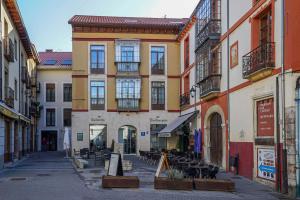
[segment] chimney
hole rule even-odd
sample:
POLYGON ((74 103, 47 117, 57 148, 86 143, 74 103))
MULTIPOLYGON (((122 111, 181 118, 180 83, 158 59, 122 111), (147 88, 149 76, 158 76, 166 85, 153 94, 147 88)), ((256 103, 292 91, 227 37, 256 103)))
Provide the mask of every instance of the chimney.
POLYGON ((53 52, 53 49, 46 49, 46 52, 53 52))

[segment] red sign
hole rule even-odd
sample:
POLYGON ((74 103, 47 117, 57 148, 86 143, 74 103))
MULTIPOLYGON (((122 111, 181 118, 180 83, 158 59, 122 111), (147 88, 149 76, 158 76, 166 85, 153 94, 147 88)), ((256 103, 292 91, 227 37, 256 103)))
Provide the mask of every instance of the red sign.
POLYGON ((263 100, 257 102, 257 136, 274 136, 274 100, 275 99, 272 98, 263 100))

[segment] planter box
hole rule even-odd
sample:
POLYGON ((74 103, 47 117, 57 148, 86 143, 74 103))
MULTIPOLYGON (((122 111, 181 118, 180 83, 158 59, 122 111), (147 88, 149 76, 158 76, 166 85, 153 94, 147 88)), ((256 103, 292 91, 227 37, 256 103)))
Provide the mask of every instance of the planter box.
POLYGON ((194 181, 195 185, 195 189, 197 190, 212 191, 219 191, 230 192, 234 192, 235 190, 235 184, 233 181, 229 180, 225 180, 209 179, 195 179, 194 181))
POLYGON ((139 181, 138 177, 132 176, 103 176, 102 179, 102 187, 105 188, 139 188, 139 181))
POLYGON ((160 178, 155 178, 154 183, 154 188, 157 189, 174 190, 189 190, 189 191, 193 190, 193 181, 188 179, 178 180, 173 180, 163 177, 158 177, 160 178))

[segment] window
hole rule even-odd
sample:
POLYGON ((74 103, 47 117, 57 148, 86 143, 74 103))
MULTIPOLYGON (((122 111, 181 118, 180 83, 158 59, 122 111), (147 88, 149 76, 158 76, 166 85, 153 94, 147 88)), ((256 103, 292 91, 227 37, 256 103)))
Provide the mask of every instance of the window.
POLYGON ((15 80, 14 84, 15 96, 15 100, 19 99, 18 98, 18 83, 16 79, 15 80))
POLYGON ((151 89, 152 95, 151 101, 152 103, 152 110, 164 110, 165 108, 165 83, 163 82, 152 82, 152 91, 151 89))
POLYGON ((272 12, 270 9, 268 12, 260 17, 260 45, 267 44, 265 43, 271 42, 272 32, 272 12))
POLYGON ((46 109, 46 126, 55 126, 55 119, 56 121, 55 116, 55 109, 46 109))
POLYGON ((68 108, 69 109, 64 109, 63 112, 63 116, 64 120, 63 118, 64 122, 63 120, 64 127, 71 127, 71 123, 72 119, 71 121, 72 115, 72 109, 68 108))
POLYGON ((90 96, 91 96, 90 99, 91 109, 94 110, 104 110, 105 108, 105 85, 104 81, 91 81, 90 92, 91 93, 90 96))
POLYGON ((116 96, 118 100, 118 108, 122 110, 122 109, 135 110, 139 109, 139 102, 141 90, 141 80, 139 79, 118 79, 117 81, 117 85, 116 96))
POLYGON ((167 138, 161 137, 159 137, 159 132, 168 125, 164 124, 151 124, 150 127, 150 149, 152 150, 156 150, 161 151, 166 149, 167 147, 167 138))
POLYGON ((164 74, 165 68, 165 48, 163 47, 151 47, 151 70, 152 74, 164 74))
POLYGON ((189 52, 189 36, 185 39, 184 44, 184 67, 187 68, 189 67, 189 55, 190 57, 189 52))
POLYGON ((47 83, 46 86, 46 102, 55 102, 55 84, 53 83, 47 83))
POLYGON ((93 73, 104 74, 105 62, 105 49, 104 45, 91 45, 90 48, 90 63, 91 73, 93 73))
POLYGON ((66 83, 68 84, 64 84, 63 87, 63 96, 64 102, 71 102, 72 100, 72 84, 70 83, 66 83))
POLYGON ((18 45, 16 40, 14 40, 14 48, 15 60, 17 60, 18 54, 18 45))
POLYGON ((134 62, 134 47, 132 46, 122 46, 121 49, 121 62, 134 62))
POLYGON ((77 141, 83 141, 83 133, 77 133, 77 141))

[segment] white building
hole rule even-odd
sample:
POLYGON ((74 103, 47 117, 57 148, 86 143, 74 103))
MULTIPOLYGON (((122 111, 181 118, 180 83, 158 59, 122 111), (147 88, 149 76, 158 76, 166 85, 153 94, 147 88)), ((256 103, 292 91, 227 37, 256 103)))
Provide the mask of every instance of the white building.
POLYGON ((38 101, 41 107, 40 117, 38 123, 37 142, 38 140, 38 151, 62 151, 63 147, 64 133, 65 127, 71 127, 72 103, 72 53, 68 52, 53 52, 53 50, 46 50, 46 52, 40 52, 39 55, 41 59, 41 64, 37 67, 38 73, 38 82, 40 86, 40 92, 38 96, 38 101))

